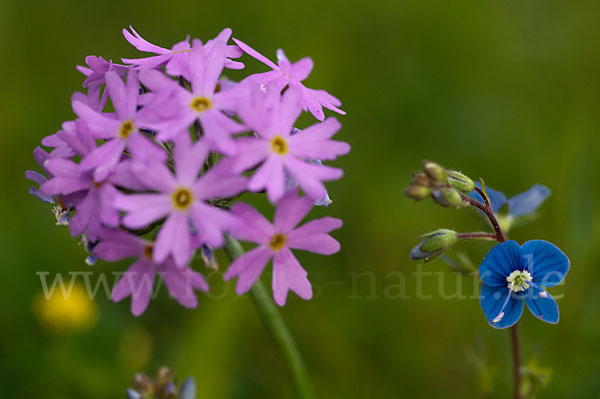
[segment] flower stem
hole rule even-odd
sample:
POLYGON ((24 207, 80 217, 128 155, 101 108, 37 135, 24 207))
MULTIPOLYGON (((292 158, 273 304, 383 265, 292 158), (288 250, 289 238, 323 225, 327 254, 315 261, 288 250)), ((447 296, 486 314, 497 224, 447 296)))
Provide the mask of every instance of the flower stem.
MULTIPOLYGON (((290 374, 294 382, 299 399, 314 399, 315 395, 305 366, 301 355, 293 338, 280 313, 264 285, 259 278, 250 290, 250 296, 255 306, 260 318, 268 332, 271 336, 282 353, 290 374)), ((232 261, 240 256, 244 253, 239 241, 227 237, 225 249, 228 256, 232 261)))
MULTIPOLYGON (((520 399, 521 383, 521 373, 520 344, 518 330, 518 322, 510 328, 510 332, 512 352, 513 368, 514 390, 514 399, 520 399)), ((494 230, 496 240, 501 243, 506 241, 506 237, 499 224, 492 210, 491 205, 485 194, 480 189, 475 188, 485 201, 485 205, 468 196, 461 194, 462 200, 469 202, 469 204, 481 210, 488 218, 494 230)))
POLYGON ((518 330, 518 323, 510 328, 511 340, 513 363, 514 392, 514 399, 521 399, 521 375, 520 366, 521 362, 520 357, 520 346, 518 330))
POLYGON ((462 239, 471 239, 490 240, 497 240, 497 238, 496 234, 491 233, 477 232, 475 233, 459 233, 457 234, 457 238, 462 239))
POLYGON ((461 193, 461 198, 465 201, 469 203, 470 205, 475 207, 482 211, 486 215, 490 222, 493 228, 496 235, 497 239, 500 243, 506 241, 506 237, 499 224, 491 208, 491 206, 487 206, 472 198, 466 195, 461 193))

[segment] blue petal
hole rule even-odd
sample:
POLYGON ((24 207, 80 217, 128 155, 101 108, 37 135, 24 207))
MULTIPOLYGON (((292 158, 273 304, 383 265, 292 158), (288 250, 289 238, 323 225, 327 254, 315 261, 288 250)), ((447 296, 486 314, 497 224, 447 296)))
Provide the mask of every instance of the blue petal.
POLYGON ((551 193, 550 189, 540 184, 536 184, 530 188, 530 189, 515 196, 508 200, 509 212, 513 217, 521 216, 535 212, 537 209, 546 199, 551 193))
POLYGON ((533 282, 541 287, 552 287, 562 282, 570 267, 570 262, 568 257, 557 247, 553 244, 543 240, 533 240, 523 243, 522 250, 524 261, 528 266, 528 270, 532 274, 533 282))
POLYGON ((56 200, 54 196, 51 196, 43 194, 40 190, 35 188, 36 187, 30 187, 29 190, 29 194, 30 194, 43 201, 44 202, 52 204, 56 204, 56 200))
MULTIPOLYGON (((490 201, 493 213, 497 213, 507 201, 505 194, 499 191, 494 190, 486 186, 486 192, 490 201)), ((474 199, 483 204, 485 204, 485 202, 481 196, 478 192, 474 190, 470 193, 470 197, 474 199)), ((475 184, 480 190, 482 185, 478 182, 475 182, 475 184)))
POLYGON ((482 282, 487 285, 495 287, 498 286, 507 287, 507 283, 506 279, 512 271, 519 269, 521 266, 521 248, 514 240, 510 240, 493 247, 483 260, 479 268, 479 275, 482 282))
POLYGON ((558 306, 553 297, 549 294, 544 298, 540 297, 538 292, 534 292, 531 288, 530 291, 525 297, 525 301, 531 313, 539 319, 548 323, 555 324, 559 322, 559 311, 558 306))
POLYGON ((523 312, 524 307, 522 298, 511 292, 509 290, 505 284, 503 287, 490 287, 484 284, 482 284, 480 294, 480 304, 486 318, 490 326, 499 329, 508 328, 515 324, 520 318, 523 312), (507 305, 504 310, 504 315, 499 322, 493 324, 493 321, 499 314, 509 292, 511 296, 507 305))
POLYGON ((196 386, 194 378, 188 377, 183 383, 180 389, 180 393, 179 398, 182 399, 196 399, 196 386))

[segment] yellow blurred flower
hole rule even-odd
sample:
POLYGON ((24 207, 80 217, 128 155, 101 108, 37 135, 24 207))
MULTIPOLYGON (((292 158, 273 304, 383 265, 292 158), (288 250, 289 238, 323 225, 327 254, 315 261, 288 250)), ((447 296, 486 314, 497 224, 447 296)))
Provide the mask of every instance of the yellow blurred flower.
POLYGON ((60 289, 55 289, 48 298, 43 292, 38 293, 34 299, 33 306, 34 313, 37 317, 41 325, 52 332, 59 333, 67 331, 87 329, 91 328, 97 321, 97 309, 96 305, 90 298, 86 289, 79 284, 74 283, 70 292, 64 292, 60 289))

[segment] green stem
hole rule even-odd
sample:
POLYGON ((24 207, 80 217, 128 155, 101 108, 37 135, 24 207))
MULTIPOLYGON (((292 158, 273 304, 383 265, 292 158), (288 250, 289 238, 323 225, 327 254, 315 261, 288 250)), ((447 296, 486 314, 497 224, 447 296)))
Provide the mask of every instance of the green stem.
MULTIPOLYGON (((261 320, 281 352, 295 385, 299 398, 304 399, 314 399, 315 395, 305 366, 301 355, 292 336, 281 315, 264 285, 259 278, 250 290, 250 296, 255 306, 261 320)), ((225 250, 229 257, 232 261, 242 255, 244 252, 239 242, 228 237, 226 243, 225 250)))
POLYGON ((514 399, 521 399, 521 370, 520 347, 518 329, 518 322, 510 328, 511 343, 513 362, 513 369, 514 391, 514 399))

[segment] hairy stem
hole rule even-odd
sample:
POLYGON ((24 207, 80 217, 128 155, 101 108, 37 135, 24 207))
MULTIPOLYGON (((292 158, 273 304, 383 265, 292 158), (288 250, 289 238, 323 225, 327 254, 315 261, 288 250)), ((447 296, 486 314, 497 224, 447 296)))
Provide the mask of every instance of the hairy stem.
MULTIPOLYGON (((280 313, 264 285, 259 278, 250 290, 250 296, 260 318, 266 329, 271 336, 282 353, 287 367, 296 387, 298 398, 303 399, 314 399, 315 395, 307 371, 300 353, 295 342, 280 313)), ((225 249, 228 256, 232 261, 240 256, 244 253, 242 248, 239 242, 228 237, 225 249)))

